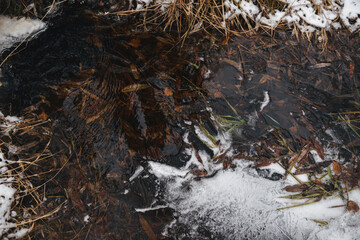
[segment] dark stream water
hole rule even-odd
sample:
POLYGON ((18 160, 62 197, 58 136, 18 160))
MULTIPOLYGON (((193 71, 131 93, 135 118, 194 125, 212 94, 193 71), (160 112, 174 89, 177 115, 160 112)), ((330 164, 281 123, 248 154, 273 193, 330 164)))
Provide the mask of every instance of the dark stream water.
MULTIPOLYGON (((346 160, 359 153, 359 138, 354 131, 344 131, 344 124, 338 124, 338 115, 330 114, 357 110, 359 106, 360 50, 359 37, 341 31, 329 37, 328 48, 324 51, 320 45, 303 40, 297 41, 287 33, 279 32, 273 37, 262 35, 235 37, 226 45, 219 44, 220 37, 191 36, 181 48, 170 35, 156 32, 139 32, 132 29, 128 19, 102 16, 71 6, 51 19, 47 30, 29 43, 25 49, 9 59, 2 68, 0 95, 0 109, 3 113, 20 116, 30 112, 49 116, 53 133, 50 149, 54 152, 63 152, 70 160, 48 189, 48 199, 44 205, 48 206, 68 199, 58 214, 43 222, 32 232, 34 239, 144 239, 167 238, 161 235, 164 228, 174 217, 173 210, 168 208, 140 213, 136 212, 134 208, 145 208, 156 202, 160 204, 162 200, 157 188, 157 179, 148 172, 146 162, 152 160, 178 167, 183 166, 189 158, 183 151, 189 145, 182 140, 185 130, 191 128, 183 122, 190 121, 196 124, 202 123, 211 134, 217 134, 206 107, 211 107, 214 113, 220 115, 229 115, 242 120, 245 124, 242 128, 233 130, 233 147, 241 154, 249 152, 253 143, 276 140, 276 134, 268 134, 271 127, 287 139, 290 148, 298 151, 305 139, 316 137, 324 142, 332 139, 325 131, 330 128, 346 147, 339 152, 346 160), (145 168, 139 177, 129 181, 140 164, 145 168), (85 215, 90 215, 90 223, 85 223, 83 219, 85 215), (267 95, 271 101, 261 109, 267 95), (66 152, 69 145, 72 153, 66 152)), ((211 152, 195 135, 190 134, 189 138, 195 148, 211 152)), ((173 237, 186 232, 186 228, 178 228, 173 237)), ((258 150, 258 157, 266 157, 268 153, 258 150)), ((275 180, 283 176, 271 176, 261 174, 275 180)))

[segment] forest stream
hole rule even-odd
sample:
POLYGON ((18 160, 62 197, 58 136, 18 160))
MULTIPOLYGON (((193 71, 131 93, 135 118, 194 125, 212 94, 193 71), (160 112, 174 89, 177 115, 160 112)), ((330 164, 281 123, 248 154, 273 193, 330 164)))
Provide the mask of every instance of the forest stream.
MULTIPOLYGON (((180 44, 171 33, 136 30, 129 22, 129 17, 107 16, 69 4, 48 21, 46 29, 40 32, 2 65, 0 79, 0 110, 4 116, 15 116, 42 122, 30 131, 19 131, 2 138, 1 150, 8 159, 24 159, 38 153, 48 154, 38 163, 28 168, 31 173, 45 173, 34 178, 33 183, 44 195, 36 211, 39 215, 57 209, 51 216, 37 221, 29 234, 33 239, 320 239, 325 230, 332 229, 330 219, 340 218, 345 211, 346 199, 360 204, 360 190, 356 188, 347 194, 339 190, 341 196, 334 200, 327 200, 328 196, 317 198, 320 202, 333 201, 328 215, 301 206, 288 209, 277 210, 293 204, 286 202, 273 202, 269 197, 275 198, 301 190, 331 169, 335 171, 334 177, 317 188, 335 194, 338 180, 354 188, 360 179, 359 153, 360 149, 359 121, 360 37, 342 29, 330 36, 325 50, 321 43, 297 38, 285 31, 234 36, 228 39, 216 33, 211 35, 193 34, 180 44), (341 173, 337 172, 335 163, 343 166, 341 173), (17 146, 18 151, 13 151, 10 146, 17 146)), ((38 204, 33 197, 25 197, 22 205, 31 207, 38 204)), ((14 46, 2 52, 2 60, 13 50, 14 46)), ((348 217, 359 219, 358 215, 348 217)))

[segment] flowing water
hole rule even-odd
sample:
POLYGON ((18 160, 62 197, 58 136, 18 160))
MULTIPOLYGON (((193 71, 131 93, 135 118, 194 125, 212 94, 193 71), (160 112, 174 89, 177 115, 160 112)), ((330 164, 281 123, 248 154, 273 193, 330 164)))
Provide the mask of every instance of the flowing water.
MULTIPOLYGON (((359 136, 344 124, 339 122, 337 113, 355 111, 359 108, 360 48, 360 37, 341 31, 329 37, 326 51, 318 44, 294 39, 289 33, 279 32, 275 36, 261 35, 235 37, 227 44, 219 44, 221 38, 195 35, 189 38, 182 48, 170 35, 156 32, 140 32, 132 29, 128 18, 106 17, 70 6, 51 19, 46 29, 3 65, 0 92, 0 109, 5 114, 21 116, 30 112, 39 115, 44 114, 51 120, 52 138, 50 149, 54 152, 63 152, 69 160, 48 190, 46 206, 66 200, 61 210, 34 231, 34 239, 155 239, 160 237, 166 227, 178 214, 173 208, 165 203, 163 185, 147 166, 149 161, 162 163, 179 168, 185 166, 191 157, 186 149, 197 149, 213 158, 214 152, 196 136, 197 126, 201 126, 210 135, 217 136, 219 129, 214 122, 214 116, 228 124, 225 128, 231 137, 231 146, 235 154, 265 158, 272 154, 261 146, 277 141, 280 134, 287 142, 289 149, 282 149, 284 155, 290 150, 299 151, 305 139, 317 138, 322 143, 331 143, 339 149, 338 159, 349 161, 359 153, 359 136), (165 206, 149 211, 136 211, 150 206, 165 206)), ((205 226, 203 232, 200 225, 197 237, 214 238, 226 237, 223 232, 214 235, 205 226)), ((169 237, 192 238, 185 234, 189 228, 178 225, 169 237)), ((282 179, 283 175, 259 170, 259 175, 274 180, 282 179)))

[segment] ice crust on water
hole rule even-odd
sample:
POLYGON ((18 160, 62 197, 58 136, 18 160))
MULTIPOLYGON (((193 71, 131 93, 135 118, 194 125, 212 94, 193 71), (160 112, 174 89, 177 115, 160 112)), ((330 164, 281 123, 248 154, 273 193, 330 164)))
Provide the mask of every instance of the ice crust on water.
POLYGON ((20 18, 11 18, 6 16, 0 15, 0 54, 7 48, 11 47, 15 43, 20 41, 30 34, 38 31, 45 28, 46 24, 41 21, 36 19, 20 18))
POLYGON ((260 111, 261 113, 265 107, 270 103, 270 99, 268 91, 264 91, 264 99, 262 103, 261 102, 260 111))
MULTIPOLYGON (((150 170, 153 174, 165 183, 165 198, 167 205, 172 208, 178 213, 178 217, 165 230, 164 234, 181 239, 208 239, 202 233, 205 228, 213 238, 236 239, 244 238, 251 239, 294 239, 298 240, 307 239, 319 240, 336 239, 357 239, 360 234, 360 214, 355 214, 345 211, 346 202, 339 197, 329 197, 318 202, 310 205, 280 210, 276 209, 302 203, 304 202, 280 198, 290 194, 282 189, 286 186, 299 183, 290 175, 285 181, 273 181, 260 177, 256 171, 250 165, 248 161, 240 159, 233 161, 237 168, 223 170, 221 164, 213 164, 210 160, 208 155, 203 152, 199 152, 204 164, 199 163, 194 153, 194 149, 186 149, 186 153, 192 156, 189 161, 184 167, 179 169, 161 163, 149 162, 150 170), (204 169, 210 174, 217 171, 216 175, 210 178, 204 178, 199 181, 193 181, 190 172, 194 165, 199 169, 204 169), (184 234, 179 236, 176 229, 170 230, 175 226, 185 226, 184 234), (330 222, 326 227, 319 226, 314 220, 330 222), (332 208, 340 205, 344 207, 332 208)), ((360 203, 360 189, 355 189, 348 194, 350 200, 360 203)), ((263 168, 284 175, 285 171, 276 163, 263 168)), ((231 144, 230 135, 221 135, 220 142, 224 142, 224 146, 230 148, 231 144)), ((308 181, 307 174, 296 176, 302 181, 308 181)), ((209 139, 196 130, 200 139, 205 142, 209 139)), ((333 152, 336 150, 326 148, 325 152, 333 152)), ((221 153, 214 147, 215 155, 221 153)))
MULTIPOLYGON (((184 184, 189 185, 189 180, 184 175, 184 169, 182 176, 170 174, 179 170, 162 164, 151 164, 152 170, 162 172, 161 179, 167 181, 166 198, 168 204, 179 213, 178 224, 183 224, 189 227, 188 235, 179 237, 186 237, 199 238, 203 237, 198 231, 200 227, 205 228, 214 234, 230 239, 236 239, 246 236, 251 239, 340 239, 335 237, 344 235, 348 239, 355 239, 360 233, 360 219, 359 214, 345 213, 345 207, 332 208, 330 207, 347 204, 339 197, 329 198, 317 203, 306 206, 280 210, 276 208, 297 204, 292 200, 283 200, 278 197, 290 194, 282 190, 286 183, 279 181, 273 181, 261 178, 256 173, 245 161, 237 160, 235 170, 220 170, 214 177, 197 181, 191 181, 190 187, 184 188, 184 184), (321 227, 312 220, 330 221, 328 227, 321 227), (166 175, 163 170, 167 169, 166 175)), ((360 203, 360 189, 350 192, 350 199, 360 203)))

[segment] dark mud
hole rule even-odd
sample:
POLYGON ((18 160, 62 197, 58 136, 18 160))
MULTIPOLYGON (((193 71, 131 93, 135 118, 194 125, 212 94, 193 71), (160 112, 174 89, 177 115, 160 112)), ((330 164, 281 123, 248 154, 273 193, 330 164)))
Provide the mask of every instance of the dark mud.
MULTIPOLYGON (((0 107, 3 114, 22 115, 29 112, 51 119, 52 141, 49 148, 54 152, 61 152, 69 160, 55 179, 56 186, 47 187, 47 198, 44 207, 64 202, 63 207, 58 213, 38 224, 32 233, 34 239, 160 239, 164 228, 173 218, 173 210, 167 208, 139 213, 134 209, 163 204, 157 179, 148 172, 146 162, 152 160, 179 167, 184 165, 189 158, 183 151, 185 147, 192 147, 184 142, 183 135, 187 126, 184 120, 203 124, 211 134, 216 134, 216 129, 206 108, 211 107, 215 115, 229 115, 246 123, 242 128, 233 129, 234 147, 240 156, 246 153, 262 161, 274 157, 268 147, 278 143, 280 135, 287 140, 289 148, 281 147, 279 154, 287 154, 289 150, 300 151, 306 142, 317 137, 320 142, 332 141, 331 137, 324 131, 332 129, 345 146, 340 153, 347 159, 352 159, 359 154, 359 138, 355 131, 345 131, 346 125, 340 122, 336 113, 355 111, 359 108, 360 48, 360 38, 341 31, 330 37, 326 50, 316 44, 294 39, 287 33, 278 33, 272 37, 265 35, 246 36, 233 38, 228 45, 221 45, 216 37, 191 36, 182 49, 170 35, 154 32, 139 33, 131 29, 128 19, 114 19, 97 15, 89 10, 81 10, 73 6, 65 9, 50 21, 48 28, 3 66, 0 91, 0 107), (144 168, 138 177, 129 181, 140 165, 144 168), (270 103, 261 109, 266 93, 270 98, 270 103), (255 150, 252 144, 261 143, 255 150), (89 216, 89 223, 84 220, 84 216, 89 216)), ((193 133, 189 138, 195 148, 211 152, 193 133)), ((175 228, 174 236, 179 236, 186 232, 186 227, 175 228)), ((269 176, 264 172, 258 172, 262 176, 277 180, 283 176, 269 176)), ((204 229, 204 236, 210 234, 204 229)))

